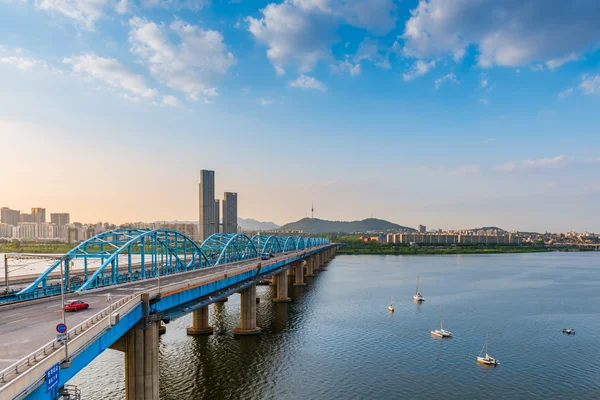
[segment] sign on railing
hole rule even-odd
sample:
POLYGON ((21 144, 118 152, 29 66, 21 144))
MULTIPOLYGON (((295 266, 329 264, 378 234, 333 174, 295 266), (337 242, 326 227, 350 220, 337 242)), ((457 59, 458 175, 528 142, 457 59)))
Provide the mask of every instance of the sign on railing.
POLYGON ((45 376, 46 376, 45 381, 46 379, 46 393, 47 393, 53 390, 57 387, 59 380, 59 375, 60 367, 58 362, 54 366, 47 370, 45 376))

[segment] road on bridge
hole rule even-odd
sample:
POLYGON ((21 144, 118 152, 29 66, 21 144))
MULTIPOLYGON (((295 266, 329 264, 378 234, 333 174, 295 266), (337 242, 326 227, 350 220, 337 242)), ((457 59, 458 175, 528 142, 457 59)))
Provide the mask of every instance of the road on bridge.
MULTIPOLYGON (((0 306, 0 359, 0 371, 28 355, 56 338, 56 325, 62 322, 62 304, 59 296, 50 300, 32 300, 17 308, 1 310, 11 305, 0 306)), ((106 294, 110 293, 114 302, 121 298, 137 292, 142 292, 157 288, 157 278, 152 278, 131 283, 111 286, 78 296, 74 294, 65 294, 67 300, 72 298, 85 301, 90 304, 90 309, 67 313, 67 325, 69 329, 73 328, 107 307, 106 294)), ((232 263, 185 272, 162 276, 160 278, 161 287, 174 283, 179 283, 186 280, 207 276, 217 273, 233 273, 237 271, 246 269, 250 266, 256 266, 259 262, 266 265, 297 256, 305 251, 300 250, 280 255, 265 261, 254 259, 249 261, 232 263)))

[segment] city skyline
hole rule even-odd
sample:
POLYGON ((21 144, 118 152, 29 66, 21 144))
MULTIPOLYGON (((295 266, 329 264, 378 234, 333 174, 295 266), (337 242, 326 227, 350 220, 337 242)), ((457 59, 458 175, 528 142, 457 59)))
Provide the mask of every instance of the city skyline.
POLYGON ((197 171, 207 166, 219 173, 215 194, 235 188, 241 199, 237 215, 283 224, 309 216, 311 202, 315 202, 315 217, 331 220, 358 220, 372 216, 406 225, 453 229, 494 225, 521 231, 600 231, 600 216, 593 212, 600 200, 600 137, 597 132, 600 97, 600 15, 595 1, 561 2, 549 8, 543 0, 528 1, 528 7, 514 7, 513 1, 376 1, 363 8, 360 1, 306 0, 219 2, 109 2, 102 0, 88 6, 59 2, 0 2, 0 135, 5 169, 0 196, 0 205, 28 210, 41 204, 49 210, 68 210, 76 221, 197 220, 197 171))

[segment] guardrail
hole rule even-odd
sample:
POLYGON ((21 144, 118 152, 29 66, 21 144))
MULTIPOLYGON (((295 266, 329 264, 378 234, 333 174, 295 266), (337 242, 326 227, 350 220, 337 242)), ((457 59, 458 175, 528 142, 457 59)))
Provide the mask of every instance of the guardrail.
MULTIPOLYGON (((135 293, 117 300, 111 305, 78 325, 67 332, 67 338, 71 357, 77 354, 84 349, 103 332, 109 328, 108 319, 113 312, 122 308, 123 315, 125 315, 141 302, 141 293, 149 293, 152 299, 166 289, 173 287, 181 286, 183 282, 177 282, 164 285, 161 289, 155 288, 135 293), (92 333, 91 339, 82 343, 83 333, 92 333), (104 327, 99 326, 104 322, 104 327)), ((17 379, 29 374, 35 368, 43 366, 44 371, 58 362, 64 361, 64 344, 55 339, 11 365, 0 372, 0 395, 17 379)), ((194 278, 186 282, 187 286, 198 284, 215 277, 226 276, 232 273, 241 273, 257 268, 254 266, 250 267, 245 265, 252 259, 226 264, 225 270, 194 278)), ((18 396, 24 390, 43 379, 43 373, 39 377, 34 377, 14 393, 18 396)), ((291 259, 301 253, 305 255, 306 251, 299 250, 289 254, 291 259)), ((188 273, 195 271, 184 271, 188 273)), ((171 276, 176 274, 164 275, 171 276)))
MULTIPOLYGON (((58 352, 64 348, 64 344, 55 339, 18 361, 14 363, 0 372, 0 393, 16 379, 22 376, 30 371, 41 363, 45 362, 50 357, 52 357, 52 363, 61 362, 64 360, 64 351, 58 352)), ((105 322, 104 329, 100 329, 101 332, 109 328, 108 323, 108 319, 111 313, 123 307, 128 303, 133 301, 137 304, 131 304, 123 310, 125 314, 132 309, 140 302, 140 293, 135 293, 117 300, 110 306, 104 309, 78 325, 67 332, 68 343, 70 352, 69 356, 73 356, 86 347, 89 341, 72 346, 72 343, 81 338, 82 334, 92 330, 97 331, 96 327, 100 327, 101 322, 105 322)), ((94 333, 92 340, 95 340, 96 335, 99 331, 94 333)))

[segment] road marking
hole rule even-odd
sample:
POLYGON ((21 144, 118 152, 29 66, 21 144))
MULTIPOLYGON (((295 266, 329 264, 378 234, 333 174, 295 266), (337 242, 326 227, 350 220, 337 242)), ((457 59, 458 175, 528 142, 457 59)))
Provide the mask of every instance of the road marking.
POLYGON ((8 322, 7 323, 7 324, 11 324, 15 323, 29 319, 30 318, 23 318, 21 319, 16 320, 8 322))

